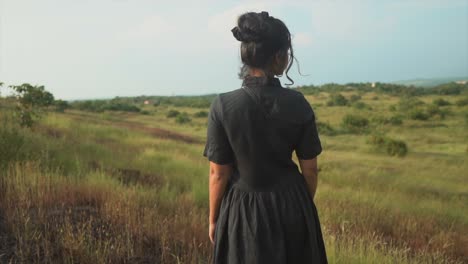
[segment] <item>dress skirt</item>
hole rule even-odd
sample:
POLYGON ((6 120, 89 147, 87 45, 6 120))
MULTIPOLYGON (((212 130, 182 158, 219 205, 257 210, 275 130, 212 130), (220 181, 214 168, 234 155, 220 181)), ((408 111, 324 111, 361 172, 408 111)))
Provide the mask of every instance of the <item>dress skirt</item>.
POLYGON ((270 191, 253 191, 236 184, 229 184, 223 197, 215 230, 213 260, 213 264, 317 264, 328 263, 318 215, 315 205, 309 194, 304 177, 300 176, 281 186, 270 191))

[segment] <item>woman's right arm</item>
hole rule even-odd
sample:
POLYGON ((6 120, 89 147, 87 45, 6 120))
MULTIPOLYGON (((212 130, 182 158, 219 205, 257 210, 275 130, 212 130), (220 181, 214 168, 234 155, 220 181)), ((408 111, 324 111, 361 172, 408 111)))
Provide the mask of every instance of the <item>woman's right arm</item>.
POLYGON ((312 199, 313 201, 317 187, 318 179, 318 174, 317 157, 316 157, 312 159, 299 159, 299 162, 302 173, 306 181, 309 192, 312 199))

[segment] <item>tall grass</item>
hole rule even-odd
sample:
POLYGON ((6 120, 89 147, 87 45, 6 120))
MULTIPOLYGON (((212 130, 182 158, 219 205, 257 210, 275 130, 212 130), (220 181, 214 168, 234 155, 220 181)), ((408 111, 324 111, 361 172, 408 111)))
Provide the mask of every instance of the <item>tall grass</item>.
MULTIPOLYGON (((50 114, 31 130, 17 127, 8 109, 0 112, 0 241, 0 262, 89 263, 210 263, 212 249, 208 236, 208 161, 202 156, 206 119, 194 117, 190 123, 179 124, 172 118, 167 118, 162 106, 147 106, 152 115, 113 112, 87 113, 76 111, 50 114), (178 134, 174 136, 153 132, 158 127, 178 134)), ((324 91, 307 96, 321 122, 337 129, 347 114, 370 117, 369 130, 385 133, 387 137, 405 141, 409 150, 405 157, 388 156, 366 143, 368 135, 345 133, 338 129, 320 135, 324 151, 319 157, 319 184, 316 199, 330 263, 462 263, 468 261, 468 195, 466 158, 468 147, 465 118, 466 106, 447 105, 442 107, 451 109, 444 119, 415 120, 405 119, 400 122, 386 122, 386 117, 397 116, 403 118, 408 104, 395 96, 373 92, 359 93, 360 101, 372 107, 359 109, 347 106, 324 106, 329 94, 324 91), (387 113, 390 105, 397 105, 392 114, 387 113)), ((430 104, 439 97, 430 95, 418 98, 423 103, 430 104)), ((200 108, 171 107, 181 112, 196 113, 200 108)), ((456 96, 439 96, 448 102, 456 102, 456 96)), ((343 97, 352 98, 354 92, 342 91, 343 97)))

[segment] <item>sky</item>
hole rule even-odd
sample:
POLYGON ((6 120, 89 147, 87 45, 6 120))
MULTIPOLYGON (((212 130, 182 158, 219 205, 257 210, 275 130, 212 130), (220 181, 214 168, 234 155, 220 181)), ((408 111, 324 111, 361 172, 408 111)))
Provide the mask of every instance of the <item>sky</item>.
MULTIPOLYGON (((241 83, 237 76, 240 65, 239 43, 230 33, 239 15, 248 11, 266 11, 285 22, 293 36, 293 47, 303 75, 299 75, 297 66, 293 66, 290 73, 296 85, 357 82, 386 82, 411 79, 468 76, 468 0, 341 0, 307 0, 234 1, 206 0, 191 1, 127 0, 0 0, 0 81, 10 86, 25 83, 43 85, 59 99, 111 98, 118 96, 159 95, 196 95, 225 92, 239 88, 241 83)), ((283 85, 289 82, 286 78, 281 77, 283 85)))

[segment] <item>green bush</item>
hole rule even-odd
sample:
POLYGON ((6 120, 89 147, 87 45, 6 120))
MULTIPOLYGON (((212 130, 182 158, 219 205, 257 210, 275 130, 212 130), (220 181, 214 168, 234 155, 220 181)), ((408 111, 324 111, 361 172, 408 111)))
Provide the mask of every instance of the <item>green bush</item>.
POLYGON ((208 117, 208 112, 206 111, 199 111, 195 113, 194 112, 194 117, 199 118, 203 118, 208 117))
POLYGON ((140 112, 141 114, 146 115, 151 115, 151 114, 148 110, 144 110, 140 112))
POLYGON ((134 112, 140 112, 141 110, 141 109, 134 105, 126 103, 115 102, 111 102, 111 103, 105 106, 104 106, 103 110, 115 111, 134 112))
POLYGON ((419 109, 415 109, 409 112, 409 117, 414 120, 427 120, 429 119, 429 115, 425 112, 419 109))
POLYGON ((438 94, 445 95, 457 95, 461 93, 462 91, 468 87, 468 85, 459 84, 454 82, 449 83, 443 84, 433 88, 434 92, 438 94))
POLYGON ((424 102, 416 98, 412 97, 402 97, 396 106, 399 111, 407 112, 412 110, 416 108, 418 106, 420 106, 425 104, 424 102))
POLYGON ((401 140, 397 140, 389 138, 381 134, 373 134, 368 138, 367 143, 373 145, 374 145, 377 150, 381 151, 385 151, 388 155, 393 156, 397 156, 402 157, 406 155, 408 151, 408 148, 405 142, 401 140))
POLYGON ((429 105, 426 110, 427 113, 430 117, 439 116, 440 119, 445 119, 446 115, 450 112, 447 110, 445 110, 440 108, 436 105, 429 105))
POLYGON ((355 102, 361 99, 362 97, 360 95, 355 94, 351 95, 351 96, 349 100, 351 102, 355 102))
POLYGON ((181 112, 183 113, 179 113, 176 118, 176 122, 180 124, 188 123, 191 122, 191 119, 186 112, 181 112))
POLYGON ((388 139, 386 143, 386 153, 392 156, 399 156, 401 157, 406 155, 408 150, 405 142, 401 140, 388 139))
POLYGON ((14 92, 18 103, 16 109, 16 115, 18 119, 19 124, 24 127, 32 127, 32 125, 46 113, 46 108, 54 104, 54 96, 49 92, 45 90, 44 86, 35 86, 25 83, 21 85, 13 85, 9 86, 14 92))
POLYGON ((462 107, 460 106, 464 106, 468 105, 468 96, 467 98, 463 98, 456 101, 455 103, 456 105, 462 107))
POLYGON ((106 103, 106 101, 102 100, 87 100, 83 101, 77 101, 72 103, 72 108, 75 108, 79 110, 85 111, 96 112, 100 112, 104 111, 104 107, 106 103))
POLYGON ((342 118, 342 126, 346 131, 354 133, 358 133, 365 132, 367 129, 369 124, 369 120, 367 118, 356 115, 350 114, 348 114, 342 118))
POLYGON ((334 135, 338 132, 327 122, 328 123, 321 122, 317 122, 317 128, 319 133, 325 135, 334 135))
POLYGON ((391 118, 386 119, 387 124, 396 125, 400 125, 404 122, 403 121, 402 117, 398 115, 394 115, 394 116, 389 117, 391 118))
POLYGON ((55 100, 53 104, 54 104, 55 108, 55 111, 58 112, 62 113, 66 111, 65 110, 69 108, 70 107, 67 101, 59 100, 55 100))
POLYGON ((384 124, 397 125, 401 125, 403 122, 403 120, 401 116, 399 115, 393 115, 395 116, 387 117, 383 117, 379 116, 375 117, 372 118, 371 121, 378 124, 384 124))
POLYGON ((177 117, 180 113, 179 111, 175 110, 169 110, 166 116, 168 118, 172 118, 177 117))
POLYGON ((95 112, 112 111, 135 112, 140 112, 141 110, 140 108, 132 104, 133 103, 122 102, 116 99, 110 100, 91 100, 79 101, 72 103, 72 107, 80 110, 87 111, 95 112))
POLYGON ((433 104, 437 106, 447 106, 452 104, 448 101, 441 98, 438 98, 433 100, 433 104))
POLYGON ((363 103, 365 102, 358 101, 360 102, 356 102, 352 103, 352 107, 353 107, 360 110, 368 109, 370 110, 373 108, 371 107, 367 104, 363 103))
POLYGON ((349 102, 348 101, 344 96, 339 93, 335 93, 337 94, 332 94, 330 98, 327 102, 327 106, 343 106, 348 105, 349 102))

